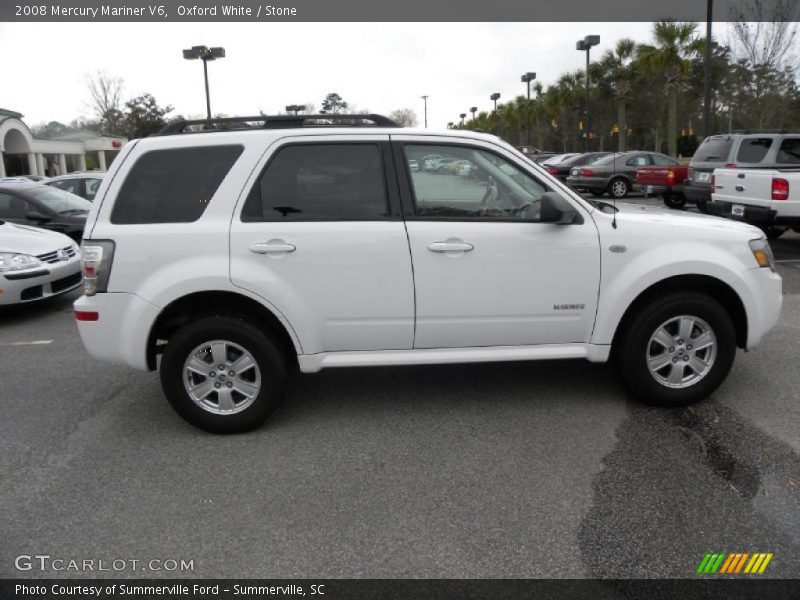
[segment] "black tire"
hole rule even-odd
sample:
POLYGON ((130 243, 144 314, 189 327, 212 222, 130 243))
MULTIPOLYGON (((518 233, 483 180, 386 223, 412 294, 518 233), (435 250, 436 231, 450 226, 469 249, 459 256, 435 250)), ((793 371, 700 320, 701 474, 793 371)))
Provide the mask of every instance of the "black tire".
POLYGON ((663 198, 664 204, 668 207, 672 209, 679 210, 685 207, 687 202, 685 197, 681 194, 669 193, 664 193, 663 198))
POLYGON ((709 211, 706 200, 697 200, 696 202, 696 206, 699 212, 703 213, 704 214, 709 214, 709 211))
MULTIPOLYGON (((167 345, 160 366, 160 376, 163 390, 173 409, 188 422, 201 429, 216 433, 238 433, 251 430, 261 425, 285 397, 287 386, 287 362, 282 351, 263 331, 243 320, 227 316, 214 316, 201 318, 183 327, 174 334, 167 345), (225 340, 246 350, 252 357, 260 375, 260 389, 247 408, 231 414, 217 414, 200 406, 189 394, 184 384, 184 364, 194 349, 203 344, 215 340, 225 340)), ((215 369, 212 363, 209 369, 215 369)))
MULTIPOLYGON (((663 297, 641 307, 618 341, 619 347, 614 349, 619 362, 618 366, 628 389, 634 396, 648 404, 665 407, 677 407, 695 403, 707 397, 723 382, 731 368, 736 353, 736 333, 731 317, 719 303, 707 295, 690 292, 677 292, 663 297), (651 350, 657 348, 659 344, 651 343, 651 338, 661 325, 673 318, 685 315, 700 319, 706 323, 716 337, 716 349, 713 363, 706 374, 694 383, 682 388, 671 387, 656 380, 656 375, 651 374, 648 362, 651 350)), ((667 363, 661 373, 664 377, 672 372, 673 366, 667 363)), ((676 352, 689 352, 686 343, 682 346, 673 346, 676 352)), ((686 367, 681 367, 681 372, 686 376, 686 367)), ((693 372, 689 369, 689 379, 693 372)))
POLYGON ((608 192, 611 197, 619 200, 625 198, 629 194, 631 187, 627 179, 623 177, 616 177, 609 182, 607 189, 608 192))
POLYGON ((768 240, 775 240, 781 237, 788 229, 788 227, 783 227, 772 225, 761 227, 764 232, 768 240))

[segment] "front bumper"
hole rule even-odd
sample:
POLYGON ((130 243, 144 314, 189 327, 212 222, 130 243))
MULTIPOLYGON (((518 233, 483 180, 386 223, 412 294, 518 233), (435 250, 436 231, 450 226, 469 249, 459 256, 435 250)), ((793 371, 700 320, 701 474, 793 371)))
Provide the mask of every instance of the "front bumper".
POLYGON ((76 255, 69 260, 52 264, 44 262, 41 266, 28 270, 7 272, 0 274, 0 305, 6 305, 33 302, 56 296, 73 290, 80 286, 82 282, 80 256, 76 255))
POLYGON ((99 293, 93 296, 82 296, 73 304, 76 311, 99 313, 96 321, 77 321, 78 330, 84 346, 90 355, 99 360, 125 365, 141 370, 149 370, 147 359, 147 345, 151 327, 161 311, 158 307, 134 294, 126 293, 99 293))
POLYGON ((606 190, 608 183, 607 178, 601 177, 597 177, 567 176, 566 181, 567 185, 576 189, 583 190, 587 190, 598 193, 606 190))
POLYGON ((688 201, 696 203, 711 203, 711 190, 710 185, 696 185, 687 180, 683 186, 683 193, 688 201))
POLYGON ((746 345, 745 349, 749 350, 756 346, 767 332, 771 330, 778 322, 782 305, 782 279, 777 273, 768 268, 753 268, 746 271, 745 282, 752 296, 753 303, 746 305, 748 328, 746 345))

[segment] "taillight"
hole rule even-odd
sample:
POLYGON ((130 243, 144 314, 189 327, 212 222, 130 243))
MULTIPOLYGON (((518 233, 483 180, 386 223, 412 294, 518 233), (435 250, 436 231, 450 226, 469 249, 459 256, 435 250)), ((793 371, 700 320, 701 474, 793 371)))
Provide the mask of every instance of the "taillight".
POLYGON ((772 178, 772 189, 771 196, 772 200, 787 200, 789 196, 789 184, 788 180, 781 178, 772 178))
POLYGON ((737 167, 736 163, 727 163, 726 166, 726 168, 737 168, 737 167))
POLYGON ((581 170, 581 175, 585 177, 591 177, 595 175, 594 171, 593 170, 585 168, 581 170))
POLYGON ((710 185, 712 191, 714 191, 716 189, 715 184, 715 174, 712 173, 710 185))
POLYGON ((667 175, 667 182, 670 186, 673 185, 675 178, 675 172, 672 170, 668 170, 667 175))
POLYGON ((551 175, 557 175, 558 173, 558 169, 554 167, 548 167, 548 170, 551 175))
POLYGON ((115 248, 114 242, 109 240, 84 240, 82 247, 82 267, 84 283, 84 294, 90 296, 107 291, 108 282, 115 248))
POLYGON ((99 313, 94 311, 75 311, 75 316, 76 320, 81 321, 99 321, 99 313))

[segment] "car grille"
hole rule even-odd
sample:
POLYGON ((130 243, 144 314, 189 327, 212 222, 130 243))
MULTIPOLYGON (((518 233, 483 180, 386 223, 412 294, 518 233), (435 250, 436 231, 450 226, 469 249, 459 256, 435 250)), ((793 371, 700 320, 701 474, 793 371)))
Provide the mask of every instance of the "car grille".
POLYGON ((51 282, 51 290, 53 294, 55 294, 72 287, 80 283, 82 275, 78 272, 74 274, 51 282))
POLYGON ((76 252, 74 247, 70 246, 58 250, 37 256, 40 261, 49 263, 51 264, 59 262, 62 260, 59 256, 59 252, 64 252, 67 258, 71 258, 75 256, 76 252))

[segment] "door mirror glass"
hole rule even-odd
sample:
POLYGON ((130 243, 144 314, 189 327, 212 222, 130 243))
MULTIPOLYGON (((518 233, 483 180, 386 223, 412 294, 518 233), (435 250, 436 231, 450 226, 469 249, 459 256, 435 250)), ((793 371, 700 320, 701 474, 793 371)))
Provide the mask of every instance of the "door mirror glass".
POLYGON ((576 222, 578 214, 575 208, 567 201, 556 192, 545 192, 540 199, 540 221, 544 223, 561 224, 571 224, 576 222))
POLYGON ((30 211, 26 213, 25 218, 30 221, 39 222, 46 222, 51 220, 51 218, 39 212, 35 211, 30 211))

